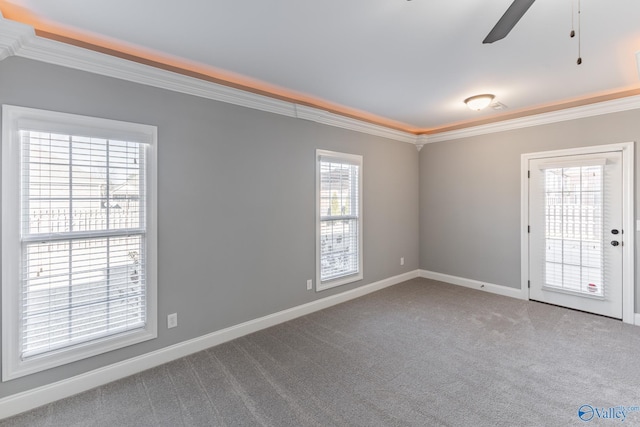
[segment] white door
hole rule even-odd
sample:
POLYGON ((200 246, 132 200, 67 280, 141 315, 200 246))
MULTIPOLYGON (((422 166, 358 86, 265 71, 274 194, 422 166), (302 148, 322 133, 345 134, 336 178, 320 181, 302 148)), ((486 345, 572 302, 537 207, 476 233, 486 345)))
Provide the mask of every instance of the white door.
POLYGON ((529 275, 530 279, 529 298, 535 300, 616 318, 623 318, 623 294, 622 267, 624 236, 622 226, 622 152, 604 152, 595 154, 529 159, 529 275))

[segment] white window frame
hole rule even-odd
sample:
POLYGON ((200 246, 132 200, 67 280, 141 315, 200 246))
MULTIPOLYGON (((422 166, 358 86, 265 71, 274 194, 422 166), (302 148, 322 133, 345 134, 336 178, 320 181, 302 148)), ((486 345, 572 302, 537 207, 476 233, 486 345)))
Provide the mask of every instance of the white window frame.
POLYGON ((2 162, 2 380, 6 381, 152 339, 157 338, 157 128, 153 126, 7 105, 3 105, 2 162), (143 328, 60 349, 22 360, 19 353, 19 315, 18 304, 20 300, 21 230, 20 216, 21 196, 21 155, 20 130, 28 126, 37 126, 39 130, 75 135, 80 134, 92 137, 127 140, 147 144, 146 157, 146 233, 145 237, 146 263, 146 324, 143 328))
POLYGON ((355 282, 363 279, 363 206, 362 202, 363 198, 363 156, 332 151, 317 149, 316 152, 316 287, 316 292, 355 282), (357 201, 358 211, 356 214, 358 221, 358 271, 354 274, 349 274, 322 281, 321 278, 321 224, 322 220, 321 203, 321 158, 328 159, 334 159, 338 162, 342 162, 356 164, 359 168, 357 188, 357 201))

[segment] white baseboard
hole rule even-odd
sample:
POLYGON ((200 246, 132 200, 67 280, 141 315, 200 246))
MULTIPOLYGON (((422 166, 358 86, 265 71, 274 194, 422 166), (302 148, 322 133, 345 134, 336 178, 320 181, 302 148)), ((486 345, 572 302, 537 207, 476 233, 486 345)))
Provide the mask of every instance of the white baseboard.
MULTIPOLYGON (((470 288, 484 291, 500 295, 524 300, 528 300, 528 293, 527 289, 521 289, 511 288, 470 279, 424 270, 419 270, 419 277, 435 280, 447 283, 470 288)), ((640 313, 634 313, 634 323, 636 326, 640 326, 640 313)))
POLYGON ((193 339, 142 355, 57 382, 0 399, 0 419, 7 418, 63 398, 68 397, 186 356, 252 333, 368 294, 420 276, 419 269, 354 289, 252 320, 193 339))
POLYGON ((518 289, 465 278, 445 274, 424 270, 420 270, 420 277, 444 282, 456 285, 470 288, 519 299, 528 300, 528 294, 527 290, 518 289))

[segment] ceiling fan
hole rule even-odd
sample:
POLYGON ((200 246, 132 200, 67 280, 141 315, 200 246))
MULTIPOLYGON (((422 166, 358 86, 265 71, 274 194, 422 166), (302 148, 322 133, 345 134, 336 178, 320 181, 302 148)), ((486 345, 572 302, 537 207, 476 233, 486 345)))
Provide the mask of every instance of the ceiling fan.
POLYGON ((514 0, 513 2, 486 37, 483 41, 483 44, 488 44, 502 39, 508 35, 509 33, 531 6, 535 0, 514 0))

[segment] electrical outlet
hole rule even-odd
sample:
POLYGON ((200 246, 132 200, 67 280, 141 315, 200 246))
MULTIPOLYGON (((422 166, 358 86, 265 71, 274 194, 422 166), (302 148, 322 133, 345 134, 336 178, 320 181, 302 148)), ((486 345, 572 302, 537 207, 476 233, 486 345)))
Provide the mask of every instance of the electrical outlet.
POLYGON ((307 290, 312 290, 313 284, 313 282, 310 278, 308 281, 307 279, 306 286, 307 290))
POLYGON ((404 257, 401 257, 400 260, 400 265, 403 266, 405 262, 404 257))
POLYGON ((169 314, 167 317, 167 327, 168 329, 177 327, 178 323, 177 317, 177 313, 172 313, 174 314, 169 314))

